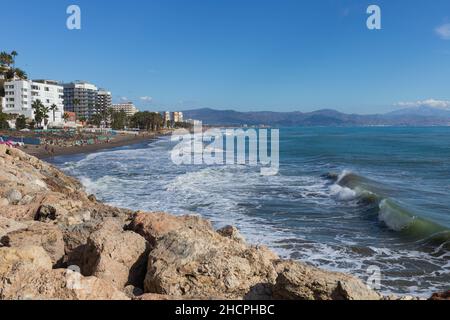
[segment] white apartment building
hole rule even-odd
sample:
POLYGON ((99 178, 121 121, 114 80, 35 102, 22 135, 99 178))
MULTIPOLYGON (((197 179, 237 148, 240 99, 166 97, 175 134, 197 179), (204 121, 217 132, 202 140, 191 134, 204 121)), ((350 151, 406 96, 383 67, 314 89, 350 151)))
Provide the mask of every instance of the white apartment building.
POLYGON ((171 116, 169 111, 167 111, 163 113, 163 116, 164 126, 168 126, 171 120, 171 116))
POLYGON ((124 111, 127 115, 128 116, 132 116, 140 111, 134 106, 135 105, 131 102, 126 102, 128 103, 114 104, 112 106, 112 110, 116 112, 119 112, 124 111))
POLYGON ((52 105, 56 105, 57 109, 54 111, 50 110, 48 114, 48 120, 50 125, 61 125, 63 122, 64 107, 63 102, 63 87, 59 85, 56 81, 46 80, 12 80, 4 84, 5 92, 5 98, 3 104, 3 112, 10 114, 24 115, 27 119, 34 119, 34 111, 32 107, 33 102, 40 100, 45 107, 51 108, 52 105))
POLYGON ((173 112, 172 115, 172 119, 174 123, 178 123, 183 122, 183 119, 184 117, 182 112, 173 112))

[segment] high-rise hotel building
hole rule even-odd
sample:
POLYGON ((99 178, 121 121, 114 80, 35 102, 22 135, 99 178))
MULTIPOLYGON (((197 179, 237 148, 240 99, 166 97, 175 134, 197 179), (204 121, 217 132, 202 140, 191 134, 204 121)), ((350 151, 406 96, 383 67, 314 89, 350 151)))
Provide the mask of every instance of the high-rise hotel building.
POLYGON ((74 112, 79 120, 81 118, 88 119, 96 112, 96 105, 98 101, 98 88, 94 85, 87 82, 81 81, 77 81, 75 82, 63 84, 64 90, 64 109, 69 112, 74 112))

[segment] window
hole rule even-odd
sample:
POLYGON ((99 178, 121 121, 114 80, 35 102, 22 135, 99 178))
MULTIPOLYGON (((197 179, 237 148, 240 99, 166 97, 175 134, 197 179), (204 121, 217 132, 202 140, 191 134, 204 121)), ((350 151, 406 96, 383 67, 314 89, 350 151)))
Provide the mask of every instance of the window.
POLYGON ((48 92, 50 91, 49 88, 49 87, 45 87, 44 89, 47 93, 48 92))

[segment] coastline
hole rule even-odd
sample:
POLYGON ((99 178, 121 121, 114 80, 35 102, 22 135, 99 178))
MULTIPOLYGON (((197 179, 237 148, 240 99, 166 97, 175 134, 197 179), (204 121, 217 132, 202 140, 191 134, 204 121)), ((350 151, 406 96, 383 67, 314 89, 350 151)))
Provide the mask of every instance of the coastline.
POLYGON ((162 132, 148 133, 136 135, 122 135, 115 137, 108 143, 94 144, 90 145, 76 146, 65 147, 55 146, 51 146, 51 153, 43 146, 33 146, 19 147, 18 149, 41 160, 47 160, 55 157, 68 155, 85 154, 94 153, 100 151, 137 144, 153 140, 166 135, 170 134, 170 131, 166 132, 162 132))
POLYGON ((96 200, 95 196, 86 194, 80 182, 47 163, 16 149, 0 146, 0 172, 4 180, 0 195, 0 300, 47 300, 180 300, 184 299, 211 300, 414 300, 419 298, 411 297, 383 296, 367 287, 362 281, 348 274, 327 271, 296 261, 279 259, 278 255, 265 246, 248 244, 235 227, 228 226, 216 231, 209 221, 197 216, 175 216, 167 213, 133 211, 109 206, 96 200), (79 266, 78 285, 74 287, 67 284, 74 276, 72 266, 79 266))

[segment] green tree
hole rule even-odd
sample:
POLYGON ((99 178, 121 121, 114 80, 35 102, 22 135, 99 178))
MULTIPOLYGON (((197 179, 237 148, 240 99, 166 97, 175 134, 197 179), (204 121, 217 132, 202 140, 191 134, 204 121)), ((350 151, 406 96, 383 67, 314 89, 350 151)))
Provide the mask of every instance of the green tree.
POLYGON ((127 126, 128 122, 128 118, 125 112, 123 111, 119 111, 121 112, 113 112, 111 115, 111 128, 115 130, 122 130, 127 126))
POLYGON ((21 116, 17 117, 15 122, 16 130, 21 130, 26 128, 26 119, 24 115, 19 115, 21 116))
POLYGON ((69 120, 70 116, 66 111, 63 116, 64 121, 68 122, 67 121, 69 120))
POLYGON ((164 123, 162 116, 158 113, 146 111, 144 112, 139 112, 133 115, 130 119, 130 125, 135 128, 137 128, 141 130, 152 131, 159 130, 163 125, 163 121, 164 123))
POLYGON ((42 114, 44 122, 45 127, 47 127, 49 120, 48 122, 49 117, 50 109, 49 107, 43 106, 42 110, 42 114))
POLYGON ((102 123, 103 119, 102 115, 99 113, 95 113, 97 114, 92 115, 89 121, 90 124, 95 126, 100 127, 102 123))
POLYGON ((45 117, 44 112, 44 108, 45 108, 41 101, 41 100, 38 99, 32 103, 32 108, 34 111, 34 119, 38 127, 41 125, 45 117))
POLYGON ((57 121, 56 120, 56 114, 55 116, 57 109, 58 111, 58 108, 56 104, 52 104, 50 108, 50 109, 52 112, 53 118, 53 122, 57 121))
POLYGON ((5 130, 10 128, 8 123, 7 120, 9 119, 7 114, 3 113, 0 112, 0 128, 1 130, 5 130))

